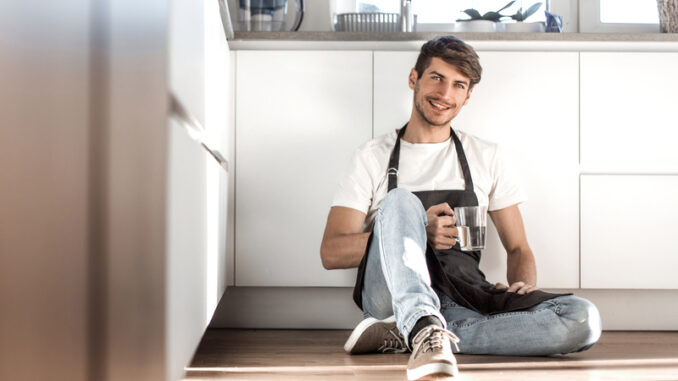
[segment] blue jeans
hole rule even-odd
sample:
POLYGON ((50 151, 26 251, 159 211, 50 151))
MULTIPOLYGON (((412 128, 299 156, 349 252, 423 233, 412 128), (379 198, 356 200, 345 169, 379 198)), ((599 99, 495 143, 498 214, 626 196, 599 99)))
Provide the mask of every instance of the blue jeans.
POLYGON ((401 188, 396 188, 388 193, 381 203, 376 215, 373 236, 369 251, 362 294, 364 315, 382 319, 395 315, 397 326, 406 341, 417 320, 426 315, 436 316, 452 332, 460 338, 459 352, 473 354, 517 355, 530 356, 561 354, 583 351, 591 347, 600 338, 601 322, 597 308, 590 301, 574 296, 561 296, 541 303, 528 309, 492 315, 484 315, 458 305, 444 294, 438 295, 432 287, 425 257, 427 237, 425 227, 427 223, 426 213, 419 199, 412 193, 401 188))

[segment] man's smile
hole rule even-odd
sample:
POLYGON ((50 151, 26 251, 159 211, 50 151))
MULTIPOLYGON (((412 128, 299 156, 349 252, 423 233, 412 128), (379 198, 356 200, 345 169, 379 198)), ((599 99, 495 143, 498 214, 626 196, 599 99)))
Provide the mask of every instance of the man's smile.
POLYGON ((428 103, 432 106, 435 111, 439 111, 440 112, 449 110, 452 106, 444 102, 441 102, 435 99, 428 99, 428 103))

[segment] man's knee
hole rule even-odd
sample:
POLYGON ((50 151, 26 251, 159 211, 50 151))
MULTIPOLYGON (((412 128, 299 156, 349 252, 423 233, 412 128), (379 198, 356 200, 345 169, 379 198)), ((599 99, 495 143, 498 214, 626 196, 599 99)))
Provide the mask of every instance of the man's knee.
POLYGON ((386 197, 380 202, 379 208, 382 213, 404 210, 407 213, 422 213, 425 217, 425 210, 419 198, 411 192, 403 188, 395 188, 387 193, 386 197))
POLYGON ((574 296, 558 297, 559 306, 557 312, 567 330, 562 331, 562 336, 559 341, 559 347, 556 353, 568 353, 584 351, 590 348, 597 342, 600 337, 602 329, 602 325, 599 312, 595 305, 588 300, 574 296))

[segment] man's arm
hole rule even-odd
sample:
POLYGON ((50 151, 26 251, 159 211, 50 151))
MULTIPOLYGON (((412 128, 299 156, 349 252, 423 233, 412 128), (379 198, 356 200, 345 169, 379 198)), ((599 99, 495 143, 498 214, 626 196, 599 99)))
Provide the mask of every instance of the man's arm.
MULTIPOLYGON (((531 292, 537 289, 536 285, 537 279, 536 268, 534 256, 528 244, 521 214, 517 204, 506 208, 490 212, 490 216, 496 228, 502 243, 507 252, 507 278, 510 285, 508 291, 522 294, 531 292)), ((506 286, 498 283, 497 288, 506 288, 506 286)))
POLYGON ((331 208, 328 218, 320 250, 321 257, 324 268, 329 269, 337 269, 358 267, 366 249, 368 239, 370 233, 360 233, 366 217, 366 214, 358 210, 350 208, 336 206, 331 208))

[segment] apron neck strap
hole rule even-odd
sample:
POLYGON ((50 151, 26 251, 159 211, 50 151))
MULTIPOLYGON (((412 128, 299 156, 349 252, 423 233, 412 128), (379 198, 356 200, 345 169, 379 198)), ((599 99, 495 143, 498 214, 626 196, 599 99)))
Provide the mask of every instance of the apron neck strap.
MULTIPOLYGON (((387 172, 388 178, 388 191, 397 188, 397 181, 399 164, 400 148, 400 141, 404 134, 406 128, 408 124, 406 123, 400 130, 396 139, 395 145, 391 153, 387 172)), ((468 163, 461 143, 459 139, 452 128, 450 128, 451 137, 455 145, 458 160, 461 167, 464 178, 466 191, 473 191, 473 184, 468 163)))

